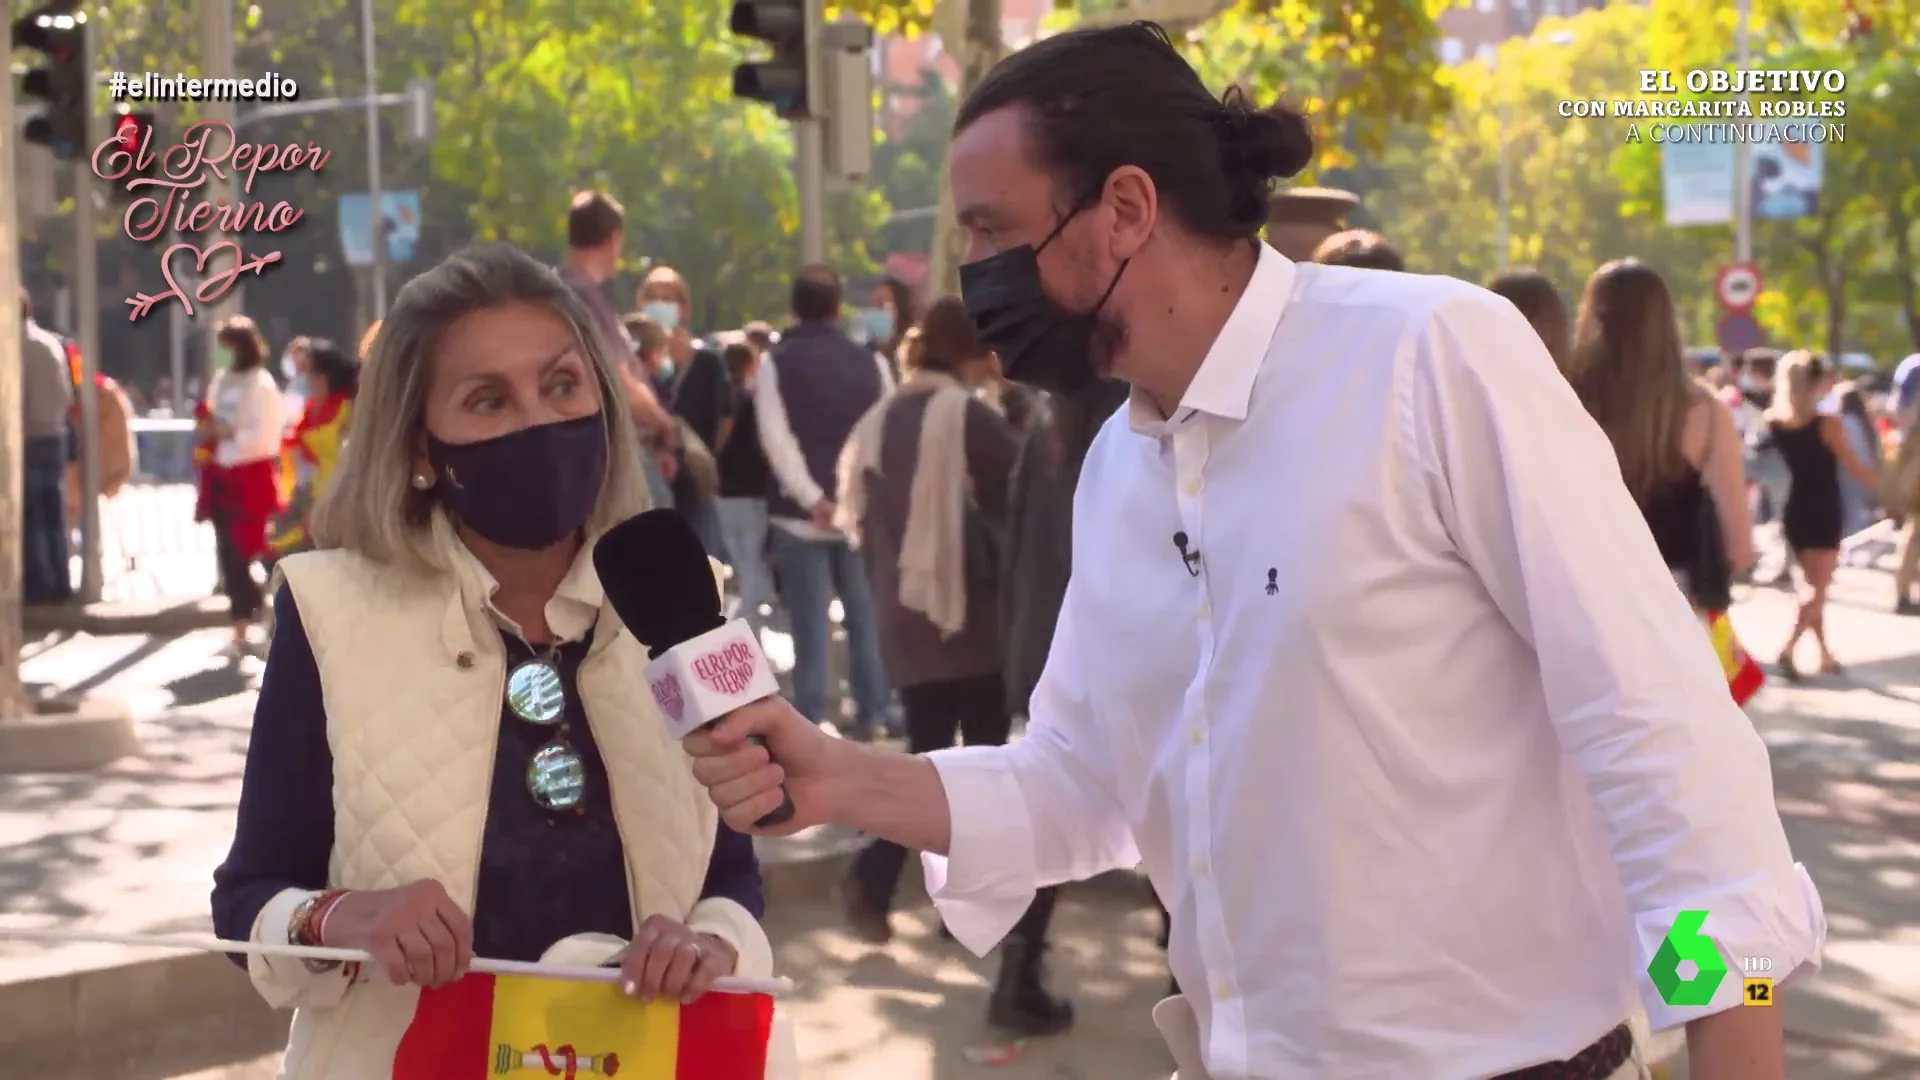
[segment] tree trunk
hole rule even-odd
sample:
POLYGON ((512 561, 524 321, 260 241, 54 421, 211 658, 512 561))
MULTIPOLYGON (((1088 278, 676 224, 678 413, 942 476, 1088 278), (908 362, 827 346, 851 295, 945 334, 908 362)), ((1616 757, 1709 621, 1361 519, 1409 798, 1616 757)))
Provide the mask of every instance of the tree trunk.
MULTIPOLYGON (((960 79, 956 98, 962 102, 1006 51, 1001 29, 1002 0, 942 0, 961 8, 960 18, 943 20, 947 30, 959 29, 961 47, 955 51, 960 61, 960 79)), ((959 293, 958 268, 965 254, 965 233, 956 226, 953 196, 944 163, 940 178, 939 199, 929 259, 927 286, 927 300, 959 293)))
POLYGON ((1907 213, 1897 192, 1888 202, 1889 227, 1893 237, 1894 271, 1900 283, 1900 303, 1912 348, 1920 352, 1920 271, 1920 267, 1916 267, 1912 239, 1913 221, 1907 213))
MULTIPOLYGON (((19 234, 12 179, 18 175, 12 78, 0 81, 0 156, 0 176, 10 179, 5 194, 0 197, 0 722, 30 714, 21 680, 20 661, 23 634, 21 620, 23 461, 21 354, 19 234)), ((1 22, 10 25, 20 2, 0 0, 1 22)))

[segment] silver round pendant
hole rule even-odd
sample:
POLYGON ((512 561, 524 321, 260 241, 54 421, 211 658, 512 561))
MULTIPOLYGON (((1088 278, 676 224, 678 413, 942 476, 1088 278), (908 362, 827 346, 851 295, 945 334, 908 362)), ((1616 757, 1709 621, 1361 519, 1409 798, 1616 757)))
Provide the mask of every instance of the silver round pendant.
POLYGON ((528 765, 527 782, 530 794, 542 808, 555 811, 576 809, 584 801, 587 780, 583 761, 572 747, 562 743, 551 743, 536 751, 528 765))
POLYGON ((546 725, 555 723, 563 719, 565 701, 561 677, 555 667, 543 660, 532 660, 520 664, 511 671, 507 680, 506 696, 509 707, 518 717, 533 723, 546 725))

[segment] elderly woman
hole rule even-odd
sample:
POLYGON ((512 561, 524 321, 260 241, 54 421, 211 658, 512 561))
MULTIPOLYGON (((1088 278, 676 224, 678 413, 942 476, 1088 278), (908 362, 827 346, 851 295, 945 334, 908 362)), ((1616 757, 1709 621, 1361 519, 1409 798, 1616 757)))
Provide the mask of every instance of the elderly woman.
POLYGON ((691 1001, 724 975, 770 975, 760 874, 751 841, 723 826, 655 709, 642 672, 648 657, 609 607, 589 557, 598 534, 647 506, 633 432, 614 374, 580 302, 548 268, 504 245, 467 250, 406 285, 383 324, 357 400, 354 436, 314 515, 315 550, 283 561, 273 602, 277 625, 260 690, 232 850, 214 876, 213 924, 222 938, 365 950, 374 971, 255 955, 248 974, 270 1005, 297 1009, 282 1076, 334 1080, 386 1077, 420 991, 460 979, 473 958, 620 965, 627 994, 691 1001))

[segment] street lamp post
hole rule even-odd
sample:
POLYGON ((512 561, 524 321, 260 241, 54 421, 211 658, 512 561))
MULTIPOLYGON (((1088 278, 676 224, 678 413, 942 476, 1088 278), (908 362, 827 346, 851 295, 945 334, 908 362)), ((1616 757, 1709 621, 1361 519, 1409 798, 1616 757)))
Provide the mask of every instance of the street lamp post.
POLYGON ((386 291, 387 245, 382 189, 381 136, 374 7, 373 0, 362 0, 361 13, 363 24, 363 56, 366 86, 366 110, 368 149, 370 224, 372 235, 371 289, 374 320, 385 318, 387 298, 386 291))

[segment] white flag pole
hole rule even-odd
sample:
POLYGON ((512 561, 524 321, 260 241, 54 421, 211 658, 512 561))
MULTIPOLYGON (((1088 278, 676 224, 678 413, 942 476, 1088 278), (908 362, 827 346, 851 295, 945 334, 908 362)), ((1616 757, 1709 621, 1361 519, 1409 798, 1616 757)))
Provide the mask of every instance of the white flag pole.
MULTIPOLYGON (((216 953, 239 954, 372 964, 372 955, 356 950, 220 939, 209 935, 159 935, 0 927, 0 939, 58 944, 107 944, 216 953)), ((475 958, 469 969, 475 973, 521 975, 574 981, 611 983, 619 980, 620 972, 615 968, 551 964, 475 958)), ((775 998, 792 994, 793 985, 790 979, 725 976, 716 980, 714 990, 731 994, 764 994, 775 998)))

